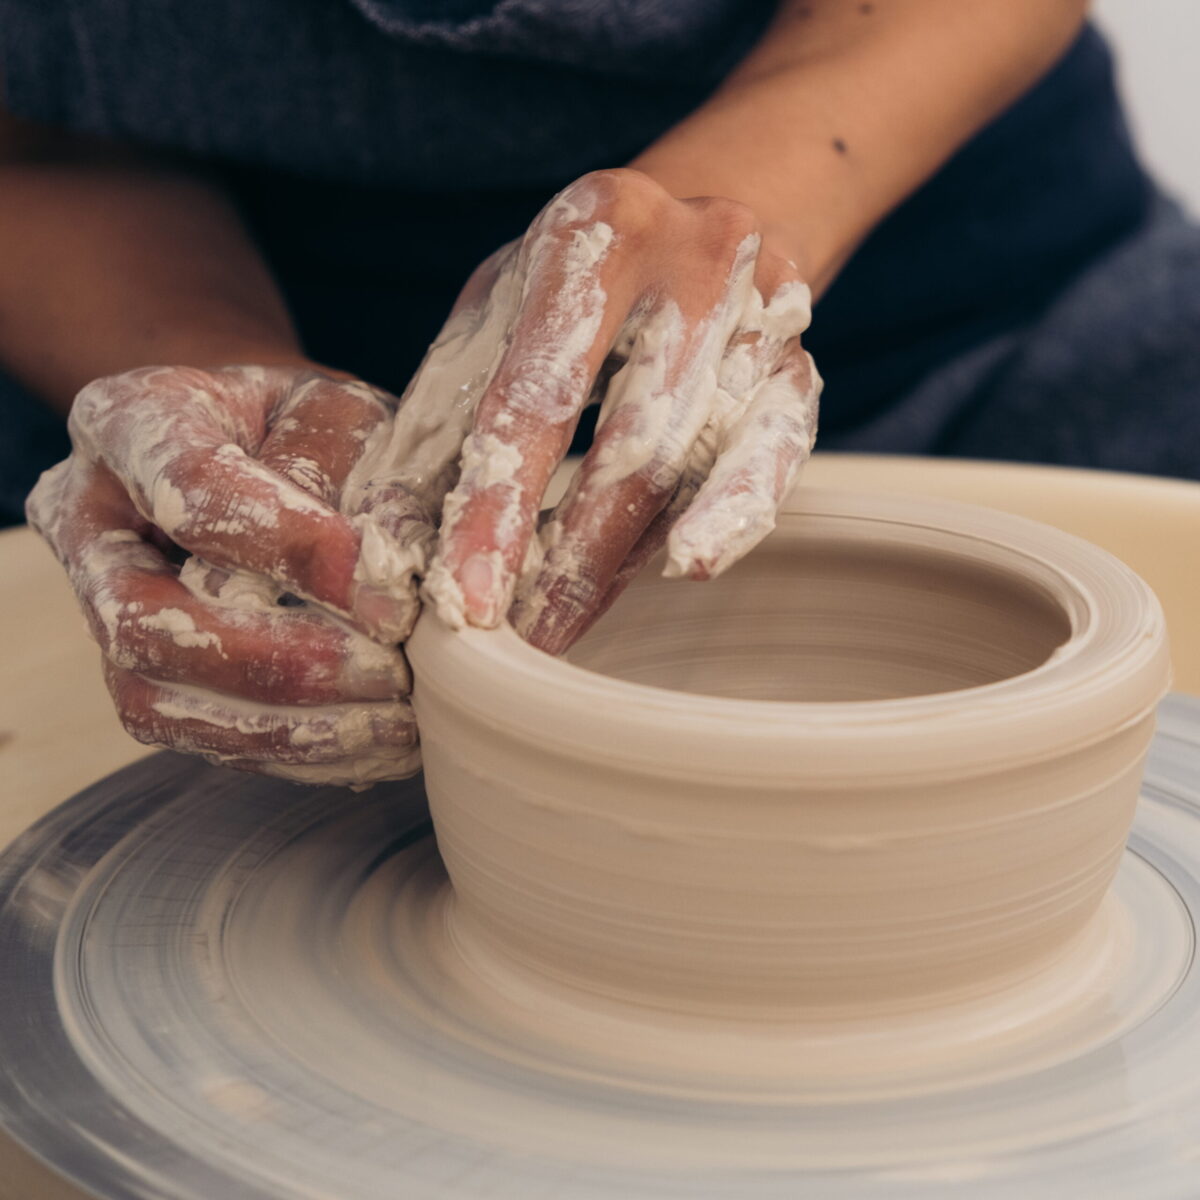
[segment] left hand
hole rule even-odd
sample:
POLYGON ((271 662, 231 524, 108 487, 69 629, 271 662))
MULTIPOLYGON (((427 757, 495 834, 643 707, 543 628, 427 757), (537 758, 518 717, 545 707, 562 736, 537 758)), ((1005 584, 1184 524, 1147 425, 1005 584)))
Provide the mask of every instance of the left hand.
POLYGON ((410 675, 400 647, 418 613, 414 580, 433 532, 429 507, 402 489, 355 476, 359 461, 390 430, 394 398, 365 384, 301 363, 295 366, 151 367, 97 380, 83 389, 71 413, 72 456, 44 475, 28 500, 28 517, 62 561, 103 656, 105 676, 122 722, 138 740, 250 770, 301 780, 360 784, 412 774, 418 767, 415 724, 408 699, 410 675))

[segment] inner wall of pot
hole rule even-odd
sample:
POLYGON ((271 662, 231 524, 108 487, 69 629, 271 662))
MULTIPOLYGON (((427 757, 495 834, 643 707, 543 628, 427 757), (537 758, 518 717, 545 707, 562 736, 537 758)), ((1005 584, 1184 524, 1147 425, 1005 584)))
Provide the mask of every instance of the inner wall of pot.
POLYGON ((1072 634, 1068 613, 1058 601, 1014 571, 931 548, 872 541, 809 540, 776 535, 720 578, 700 584, 663 579, 653 564, 567 656, 574 665, 619 679, 678 691, 730 698, 796 702, 875 701, 948 692, 989 684, 1023 674, 1043 664, 1072 634))

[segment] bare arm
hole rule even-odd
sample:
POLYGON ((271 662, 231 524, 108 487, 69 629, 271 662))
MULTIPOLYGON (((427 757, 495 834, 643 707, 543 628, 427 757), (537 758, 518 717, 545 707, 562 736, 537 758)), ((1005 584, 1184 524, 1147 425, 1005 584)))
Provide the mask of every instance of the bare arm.
POLYGON ((707 103, 662 137, 632 163, 677 196, 716 195, 743 201, 757 213, 766 243, 796 262, 815 292, 820 293, 871 228, 940 167, 974 133, 1016 99, 1060 56, 1080 29, 1088 6, 1081 0, 786 0, 762 41, 707 103))
POLYGON ((0 330, 0 364, 58 411, 66 413, 75 394, 92 379, 152 363, 204 366, 233 362, 299 364, 305 361, 280 294, 230 202, 213 182, 134 154, 36 127, 0 113, 0 330))

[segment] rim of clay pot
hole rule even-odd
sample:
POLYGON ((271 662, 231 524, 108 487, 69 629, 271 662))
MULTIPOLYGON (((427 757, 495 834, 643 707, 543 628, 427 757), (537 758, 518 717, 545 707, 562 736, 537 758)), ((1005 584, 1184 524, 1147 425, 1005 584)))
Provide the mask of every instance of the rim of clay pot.
POLYGON ((1077 751, 1145 718, 1167 689, 1170 671, 1163 612, 1153 592, 1131 569, 1097 546, 1044 524, 978 506, 909 496, 798 488, 783 510, 784 517, 821 517, 863 536, 887 526, 900 547, 955 548, 968 559, 999 550, 1018 576, 1055 600, 1070 623, 1070 637, 1042 663, 1021 674, 975 687, 892 699, 819 702, 723 698, 625 681, 549 656, 525 644, 512 629, 451 631, 427 609, 407 646, 416 677, 416 697, 435 692, 462 713, 505 737, 578 760, 684 778, 777 781, 782 789, 801 775, 806 781, 860 788, 866 779, 917 781, 999 773, 1077 751))

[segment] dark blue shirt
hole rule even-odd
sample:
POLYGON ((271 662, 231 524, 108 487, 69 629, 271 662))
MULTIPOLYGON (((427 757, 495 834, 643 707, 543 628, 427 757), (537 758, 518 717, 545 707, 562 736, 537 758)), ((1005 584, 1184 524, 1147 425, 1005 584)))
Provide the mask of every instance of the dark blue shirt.
MULTIPOLYGON (((622 164, 705 98, 762 33, 775 5, 762 0, 258 0, 253 5, 230 0, 0 0, 0 77, 11 112, 75 129, 163 148, 209 164, 227 177, 281 282, 312 355, 400 391, 472 267, 496 246, 518 235, 551 193, 589 169, 622 164)), ((1152 189, 1133 155, 1115 90, 1110 56, 1100 36, 1089 27, 1055 68, 874 231, 821 302, 806 340, 826 380, 822 429, 849 429, 910 389, 925 373, 983 339, 1028 321, 1095 256, 1135 228, 1147 214, 1152 189)))

